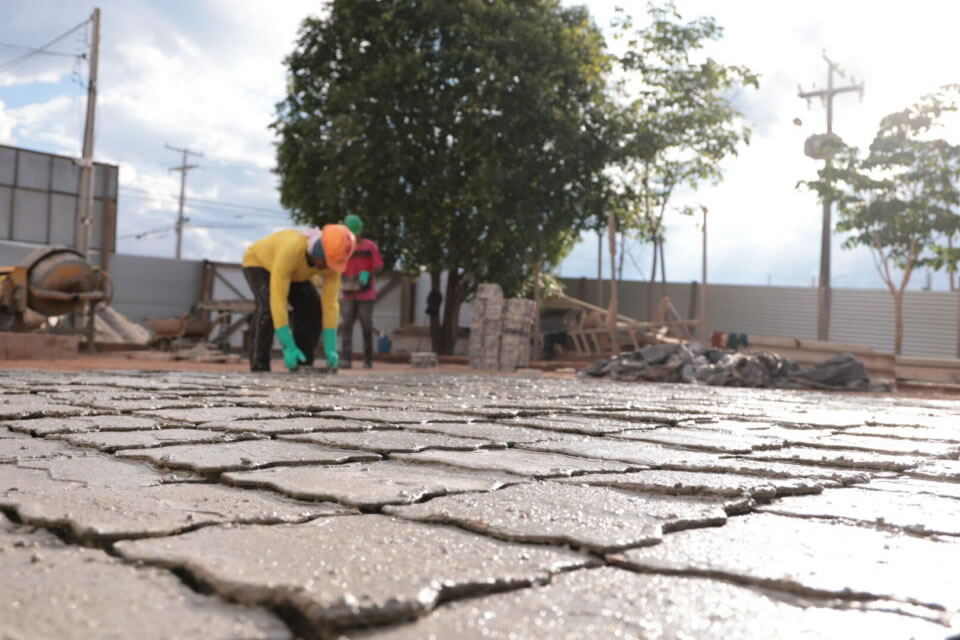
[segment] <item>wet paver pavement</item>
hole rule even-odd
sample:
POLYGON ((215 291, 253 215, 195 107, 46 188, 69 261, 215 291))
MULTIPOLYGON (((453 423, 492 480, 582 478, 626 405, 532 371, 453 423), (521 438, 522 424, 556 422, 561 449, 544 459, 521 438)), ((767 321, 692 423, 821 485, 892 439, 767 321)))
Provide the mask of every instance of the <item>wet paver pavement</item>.
POLYGON ((0 638, 512 638, 951 638, 960 632, 960 402, 879 395, 831 394, 591 381, 413 373, 342 377, 304 374, 68 373, 24 371, 0 374, 0 638))

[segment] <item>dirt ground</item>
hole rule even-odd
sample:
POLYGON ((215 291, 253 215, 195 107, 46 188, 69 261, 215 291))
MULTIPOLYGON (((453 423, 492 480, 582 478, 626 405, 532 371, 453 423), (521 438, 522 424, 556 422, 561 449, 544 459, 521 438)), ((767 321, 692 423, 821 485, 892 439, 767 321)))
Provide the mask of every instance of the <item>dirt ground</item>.
MULTIPOLYGON (((138 358, 132 353, 115 352, 111 353, 83 354, 71 358, 43 359, 0 360, 0 370, 33 370, 78 372, 96 370, 140 370, 163 371, 201 371, 217 373, 242 372, 250 371, 247 363, 229 364, 193 362, 188 360, 175 361, 138 358)), ((399 374, 425 371, 420 369, 415 369, 406 363, 375 361, 372 371, 378 373, 399 374)), ((471 369, 468 365, 458 364, 441 364, 438 368, 429 370, 448 374, 463 374, 467 373, 510 376, 518 374, 502 372, 484 372, 471 369)), ((353 369, 340 369, 338 375, 353 376, 362 376, 371 372, 355 363, 353 369)), ((574 373, 543 371, 541 377, 560 378, 575 378, 574 373)), ((278 359, 272 362, 272 370, 281 374, 285 371, 282 361, 278 359)))
MULTIPOLYGON (((114 352, 92 354, 80 354, 73 358, 0 360, 0 370, 34 370, 76 372, 99 370, 195 371, 202 371, 216 373, 245 372, 249 369, 247 363, 231 364, 206 363, 183 360, 174 361, 139 358, 133 353, 114 352)), ((934 384, 919 382, 899 383, 893 395, 915 398, 954 400, 960 399, 960 386, 934 384)), ((465 364, 441 363, 439 367, 430 371, 449 374, 473 374, 499 376, 516 376, 516 373, 474 370, 465 364)), ((408 363, 375 361, 372 371, 376 373, 397 374, 420 372, 425 370, 411 368, 408 363)), ((570 371, 551 371, 543 370, 539 377, 550 378, 574 379, 576 374, 570 371)), ((339 370, 338 376, 363 376, 371 372, 355 364, 355 368, 339 370)), ((281 375, 285 373, 282 361, 278 359, 272 362, 272 370, 281 375)), ((847 392, 838 391, 833 393, 843 394, 847 392)))

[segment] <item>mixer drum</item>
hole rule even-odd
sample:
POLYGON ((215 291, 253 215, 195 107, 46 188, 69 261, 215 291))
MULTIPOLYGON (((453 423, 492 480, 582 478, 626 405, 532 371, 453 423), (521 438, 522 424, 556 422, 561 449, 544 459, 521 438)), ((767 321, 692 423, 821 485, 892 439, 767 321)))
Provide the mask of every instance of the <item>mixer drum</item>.
POLYGON ((80 310, 83 306, 85 296, 71 296, 67 294, 91 294, 103 289, 103 279, 101 273, 90 266, 79 252, 65 247, 55 246, 36 249, 23 260, 22 264, 28 271, 28 279, 29 291, 26 304, 30 309, 47 316, 58 316, 80 310))

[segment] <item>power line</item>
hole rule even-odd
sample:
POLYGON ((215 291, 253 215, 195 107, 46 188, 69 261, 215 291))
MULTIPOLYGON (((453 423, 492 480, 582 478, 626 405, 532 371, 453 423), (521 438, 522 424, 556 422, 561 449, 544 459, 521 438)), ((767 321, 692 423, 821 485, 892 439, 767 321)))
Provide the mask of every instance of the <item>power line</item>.
POLYGON ((35 56, 46 53, 54 45, 73 33, 87 25, 92 20, 88 18, 54 39, 38 48, 29 51, 7 62, 0 65, 0 71, 9 71, 21 65, 35 56))
MULTIPOLYGON (((189 204, 199 203, 208 207, 218 207, 230 209, 234 209, 250 213, 237 214, 235 217, 241 217, 252 216, 258 214, 263 214, 259 217, 272 217, 290 219, 290 213, 279 209, 273 209, 217 200, 208 199, 193 197, 184 197, 185 202, 189 204)), ((144 195, 139 197, 149 197, 151 198, 177 200, 175 196, 164 194, 134 187, 120 186, 121 191, 128 191, 133 193, 127 194, 131 197, 138 197, 135 193, 144 195)))
MULTIPOLYGON (((31 52, 36 54, 40 54, 55 57, 85 58, 87 54, 81 53, 80 54, 54 51, 46 51, 41 49, 8 43, 0 42, 0 49, 5 49, 13 51, 31 52)), ((7 56, 11 54, 3 54, 7 56)))

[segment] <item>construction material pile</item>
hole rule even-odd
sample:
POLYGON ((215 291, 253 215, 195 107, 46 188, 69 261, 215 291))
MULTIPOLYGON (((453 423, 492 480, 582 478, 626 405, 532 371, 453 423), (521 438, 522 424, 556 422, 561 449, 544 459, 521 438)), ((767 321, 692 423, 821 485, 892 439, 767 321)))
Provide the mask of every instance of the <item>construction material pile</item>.
POLYGON ((94 319, 95 339, 99 342, 122 344, 140 345, 145 346, 150 342, 151 336, 150 330, 132 321, 124 315, 116 310, 110 305, 97 308, 94 319))
POLYGON ((849 354, 837 355, 818 365, 804 366, 773 353, 748 353, 680 344, 655 344, 636 351, 593 362, 577 374, 582 376, 607 377, 621 381, 645 381, 690 383, 714 386, 731 386, 794 389, 885 390, 886 387, 872 385, 865 366, 849 354))
POLYGON ((469 359, 471 368, 512 371, 529 365, 531 348, 531 332, 535 321, 536 305, 531 299, 504 299, 500 285, 484 283, 479 285, 473 307, 470 338, 469 359))

